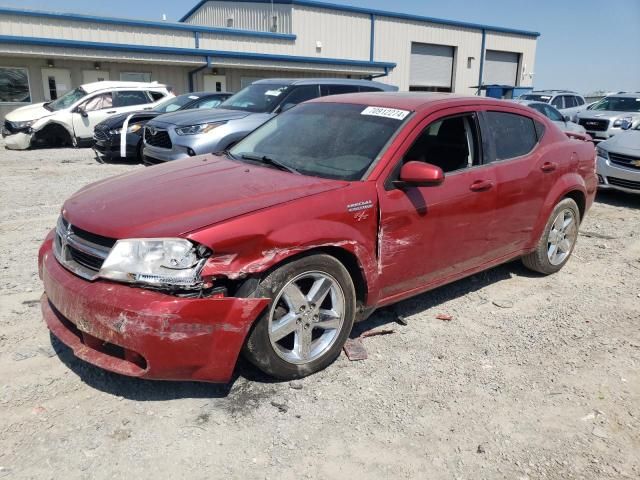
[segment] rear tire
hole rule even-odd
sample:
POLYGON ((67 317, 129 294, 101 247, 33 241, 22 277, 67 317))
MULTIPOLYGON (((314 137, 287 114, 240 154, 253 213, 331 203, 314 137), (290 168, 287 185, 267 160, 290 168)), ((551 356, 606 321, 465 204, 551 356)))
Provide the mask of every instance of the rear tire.
POLYGON ((323 253, 304 257, 281 266, 261 280, 253 296, 272 299, 271 305, 254 326, 243 349, 243 356, 265 373, 281 380, 290 380, 304 377, 324 369, 338 357, 352 328, 356 311, 356 300, 353 282, 346 268, 333 257, 323 253))
POLYGON ((573 199, 565 198, 558 203, 552 212, 546 225, 543 233, 534 251, 522 257, 522 263, 529 269, 547 275, 558 272, 566 264, 570 257, 576 244, 580 222, 580 214, 578 206, 573 199))

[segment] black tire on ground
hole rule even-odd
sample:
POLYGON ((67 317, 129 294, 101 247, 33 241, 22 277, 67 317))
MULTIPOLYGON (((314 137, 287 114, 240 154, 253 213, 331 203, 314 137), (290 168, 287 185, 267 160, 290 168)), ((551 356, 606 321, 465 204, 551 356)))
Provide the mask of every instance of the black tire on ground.
POLYGON ((338 282, 344 294, 344 320, 331 347, 319 357, 307 363, 301 365, 287 361, 277 354, 271 342, 269 335, 269 317, 276 306, 270 305, 263 314, 256 322, 250 333, 243 349, 243 355, 258 368, 269 375, 282 380, 290 380, 304 377, 324 369, 337 359, 351 331, 354 321, 356 310, 356 298, 354 285, 349 273, 342 263, 330 255, 322 254, 314 254, 287 263, 273 271, 260 281, 252 297, 276 299, 286 285, 292 280, 307 272, 317 272, 329 275, 338 282))
POLYGON ((47 126, 35 134, 33 146, 38 146, 58 148, 68 146, 72 144, 72 137, 69 133, 63 126, 55 124, 47 126))
POLYGON ((581 221, 579 207, 573 199, 569 198, 565 198, 558 203, 553 210, 546 224, 542 235, 534 251, 522 257, 522 263, 529 269, 547 275, 558 272, 567 262, 570 258, 575 247, 578 234, 578 228, 581 221), (570 252, 562 262, 556 265, 551 263, 548 256, 549 243, 549 237, 554 221, 559 214, 568 209, 572 211, 575 219, 575 237, 571 246, 570 252))

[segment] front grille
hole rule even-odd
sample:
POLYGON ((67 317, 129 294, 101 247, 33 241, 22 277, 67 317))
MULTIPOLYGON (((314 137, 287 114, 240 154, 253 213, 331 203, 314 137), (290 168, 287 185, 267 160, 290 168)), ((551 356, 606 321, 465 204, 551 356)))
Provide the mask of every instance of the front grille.
POLYGON ((5 119, 4 124, 4 128, 8 133, 12 134, 22 132, 29 130, 29 127, 23 128, 17 128, 16 125, 11 122, 5 119))
POLYGON ((583 126, 586 130, 591 131, 604 131, 608 130, 609 126, 609 120, 589 119, 580 119, 579 124, 583 126))
POLYGON ((629 189, 636 190, 640 191, 640 181, 634 181, 616 178, 614 177, 607 177, 608 183, 612 185, 629 189))
POLYGON ((161 148, 168 149, 172 149, 172 142, 170 136, 166 130, 160 130, 153 127, 145 127, 145 135, 144 133, 145 142, 149 145, 161 148))
POLYGON ((91 233, 71 225, 62 217, 60 217, 56 227, 56 234, 54 244, 54 253, 59 262, 66 268, 76 274, 84 278, 91 280, 95 279, 104 261, 107 257, 116 240, 91 233))
POLYGON ((625 167, 633 169, 640 169, 640 157, 635 157, 614 153, 609 152, 609 158, 611 163, 625 167))
POLYGON ((94 140, 99 141, 105 141, 110 139, 110 136, 107 130, 104 130, 96 128, 94 130, 94 140))

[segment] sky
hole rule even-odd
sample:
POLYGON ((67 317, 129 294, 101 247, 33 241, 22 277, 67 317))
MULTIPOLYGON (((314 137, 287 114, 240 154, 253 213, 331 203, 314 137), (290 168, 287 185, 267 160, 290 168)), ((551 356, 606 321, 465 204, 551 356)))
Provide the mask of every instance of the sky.
MULTIPOLYGON (((542 33, 537 45, 534 85, 537 89, 570 89, 585 94, 598 90, 611 91, 640 91, 640 0, 618 0, 606 2, 591 0, 482 0, 393 0, 328 0, 329 2, 420 15, 536 31, 542 33)), ((154 0, 112 0, 106 1, 68 0, 0 0, 2 6, 52 11, 59 11, 107 16, 161 20, 164 13, 170 21, 176 21, 198 1, 154 0)), ((387 57, 378 61, 395 61, 387 57)))

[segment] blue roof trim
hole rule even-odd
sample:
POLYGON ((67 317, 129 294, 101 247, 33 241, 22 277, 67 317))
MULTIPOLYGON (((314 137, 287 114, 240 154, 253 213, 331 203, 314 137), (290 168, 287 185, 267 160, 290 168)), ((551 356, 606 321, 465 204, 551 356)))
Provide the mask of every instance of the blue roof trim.
MULTIPOLYGON (((481 30, 503 33, 509 33, 527 36, 536 37, 540 36, 539 32, 514 29, 488 25, 457 21, 402 13, 336 4, 312 0, 273 0, 277 4, 290 4, 316 8, 342 11, 370 15, 406 20, 426 22, 481 30)), ((202 0, 178 21, 184 22, 209 0, 202 0)), ((217 0, 220 1, 227 1, 241 3, 271 3, 271 0, 217 0)))
POLYGON ((250 30, 231 29, 219 27, 211 27, 187 24, 183 23, 161 22, 109 17, 103 17, 69 13, 60 13, 0 7, 0 14, 17 15, 31 17, 48 18, 83 22, 121 25, 193 32, 208 33, 237 36, 270 38, 284 40, 296 40, 296 35, 290 34, 254 31, 250 30))
POLYGON ((0 43, 12 43, 43 46, 55 46, 62 47, 145 53, 153 53, 177 55, 222 58, 228 58, 277 61, 284 62, 352 66, 386 69, 394 69, 397 64, 386 62, 377 62, 343 59, 295 56, 223 51, 169 47, 161 47, 140 45, 105 43, 33 37, 14 36, 0 35, 0 43))

